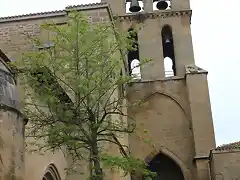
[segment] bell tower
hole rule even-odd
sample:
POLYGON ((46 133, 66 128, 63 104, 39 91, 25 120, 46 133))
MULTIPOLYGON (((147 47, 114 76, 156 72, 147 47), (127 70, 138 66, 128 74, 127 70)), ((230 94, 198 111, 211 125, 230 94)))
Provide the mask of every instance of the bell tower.
POLYGON ((101 0, 108 3, 114 14, 119 20, 119 28, 124 32, 130 31, 138 25, 137 33, 132 36, 136 41, 137 48, 133 51, 129 52, 126 58, 126 64, 128 64, 128 73, 132 74, 136 73, 133 67, 146 58, 152 60, 139 68, 136 82, 131 83, 126 89, 129 104, 140 101, 145 102, 144 107, 134 108, 127 108, 128 115, 136 120, 137 126, 135 135, 128 138, 130 150, 134 155, 145 160, 151 170, 158 173, 159 179, 192 180, 210 180, 208 160, 209 154, 211 149, 215 148, 215 140, 211 109, 207 79, 207 71, 195 65, 190 24, 192 13, 189 0, 101 0), (150 139, 151 145, 145 143, 143 139, 150 139), (147 133, 142 133, 141 129, 145 129, 147 133))

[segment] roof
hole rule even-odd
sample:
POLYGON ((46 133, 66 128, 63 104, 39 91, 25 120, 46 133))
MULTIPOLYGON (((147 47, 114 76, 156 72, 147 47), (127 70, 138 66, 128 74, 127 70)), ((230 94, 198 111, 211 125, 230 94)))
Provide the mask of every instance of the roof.
POLYGON ((236 149, 240 149, 240 141, 236 142, 230 143, 229 144, 225 144, 218 146, 215 150, 221 151, 222 150, 229 150, 236 149))
POLYGON ((65 9, 52 11, 42 12, 33 13, 18 15, 14 16, 0 17, 0 23, 3 22, 13 21, 20 20, 36 18, 46 17, 53 16, 59 16, 68 14, 65 12, 73 8, 79 10, 86 10, 93 9, 102 8, 107 6, 107 3, 103 2, 99 2, 101 3, 93 3, 85 4, 75 5, 67 6, 65 9))

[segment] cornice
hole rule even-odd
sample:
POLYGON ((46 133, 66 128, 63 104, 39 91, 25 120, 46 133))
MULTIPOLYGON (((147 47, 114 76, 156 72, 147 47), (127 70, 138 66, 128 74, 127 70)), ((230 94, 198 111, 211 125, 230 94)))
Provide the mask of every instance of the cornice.
POLYGON ((136 13, 126 14, 122 16, 116 16, 113 18, 121 20, 120 21, 120 22, 127 21, 138 21, 142 22, 146 19, 150 19, 148 18, 154 19, 159 18, 176 17, 188 15, 191 19, 192 11, 193 10, 166 10, 164 11, 160 11, 148 12, 146 13, 142 12, 136 13))
POLYGON ((33 13, 20 15, 4 17, 0 17, 0 23, 3 23, 17 21, 25 21, 33 19, 37 19, 50 18, 57 17, 66 16, 69 11, 73 9, 79 11, 83 11, 97 9, 106 8, 108 7, 107 3, 92 3, 88 4, 83 4, 79 5, 67 6, 65 9, 52 11, 42 12, 33 13))

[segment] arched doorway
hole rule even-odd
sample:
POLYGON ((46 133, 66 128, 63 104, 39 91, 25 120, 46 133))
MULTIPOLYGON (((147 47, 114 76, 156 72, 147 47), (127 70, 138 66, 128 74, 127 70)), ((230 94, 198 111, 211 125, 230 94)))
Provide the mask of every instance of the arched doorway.
POLYGON ((152 180, 184 180, 184 176, 180 168, 172 159, 165 155, 161 153, 160 153, 154 157, 149 163, 149 170, 150 170, 157 173, 157 176, 152 180))
POLYGON ((56 167, 54 164, 50 164, 47 169, 45 173, 43 178, 41 179, 44 180, 61 180, 60 176, 56 167))

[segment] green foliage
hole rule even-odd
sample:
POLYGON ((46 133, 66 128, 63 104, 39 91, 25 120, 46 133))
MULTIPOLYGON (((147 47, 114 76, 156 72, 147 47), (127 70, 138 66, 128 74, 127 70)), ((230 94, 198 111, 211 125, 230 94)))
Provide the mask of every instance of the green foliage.
MULTIPOLYGON (((103 151, 100 147, 101 142, 105 142, 112 143, 123 149, 118 140, 119 133, 132 133, 135 128, 135 121, 126 115, 123 110, 126 105, 122 103, 124 95, 119 96, 119 87, 123 87, 134 79, 126 73, 119 72, 125 72, 126 68, 124 61, 125 56, 128 50, 134 48, 132 45, 134 41, 128 38, 129 34, 124 35, 117 31, 111 23, 89 24, 87 17, 80 13, 70 11, 67 24, 62 26, 57 26, 56 24, 48 22, 41 27, 47 38, 48 39, 42 39, 35 37, 29 37, 30 41, 36 49, 25 53, 21 59, 11 65, 19 79, 20 85, 25 89, 24 106, 24 114, 29 120, 27 135, 34 138, 35 142, 40 139, 46 143, 36 144, 42 149, 46 149, 54 151, 60 149, 73 157, 73 163, 79 163, 79 161, 86 160, 93 165, 91 172, 93 171, 92 179, 101 177, 100 153, 103 151), (125 118, 128 118, 128 126, 125 118)), ((126 172, 131 172, 140 167, 146 175, 148 171, 143 170, 145 166, 131 156, 122 158, 120 157, 113 159, 105 157, 103 160, 110 165, 117 165, 126 172)))
POLYGON ((101 159, 104 165, 108 167, 109 166, 111 167, 120 169, 127 173, 127 172, 131 172, 133 175, 136 174, 140 174, 145 177, 146 180, 151 179, 156 176, 156 173, 151 171, 147 169, 147 166, 142 160, 134 158, 135 157, 129 156, 125 157, 117 156, 112 156, 105 154, 103 156, 102 154, 102 159, 101 159))

